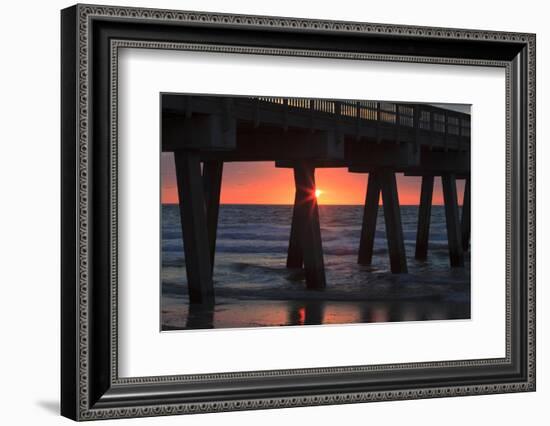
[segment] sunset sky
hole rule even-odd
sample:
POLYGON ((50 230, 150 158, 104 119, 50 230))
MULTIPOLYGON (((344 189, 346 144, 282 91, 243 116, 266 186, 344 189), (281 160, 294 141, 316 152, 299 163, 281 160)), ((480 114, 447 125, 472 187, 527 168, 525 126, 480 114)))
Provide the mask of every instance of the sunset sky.
MULTIPOLYGON (((293 204, 295 193, 292 169, 275 168, 274 162, 251 162, 247 163, 224 163, 221 197, 221 204, 293 204)), ((318 200, 320 204, 355 205, 362 205, 365 200, 367 181, 367 174, 350 173, 344 168, 321 168, 316 170, 316 188, 321 191, 318 200)), ((161 159, 161 173, 162 177, 161 198, 163 204, 178 203, 173 154, 169 153, 163 153, 161 159)), ((420 184, 421 178, 413 177, 408 177, 398 174, 397 179, 399 199, 401 205, 418 205, 420 194, 420 184)), ((433 203, 437 205, 443 204, 440 179, 436 178, 433 199, 433 203)), ((463 180, 457 180, 458 200, 461 205, 464 185, 463 180)))

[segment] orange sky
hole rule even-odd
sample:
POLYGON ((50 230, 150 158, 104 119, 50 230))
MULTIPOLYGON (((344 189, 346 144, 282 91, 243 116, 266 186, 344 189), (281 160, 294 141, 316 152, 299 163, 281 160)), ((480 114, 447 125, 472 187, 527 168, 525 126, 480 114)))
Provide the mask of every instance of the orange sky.
MULTIPOLYGON (((294 184, 292 170, 276 168, 273 162, 256 162, 254 163, 226 163, 224 166, 221 197, 221 204, 292 204, 294 200, 294 184)), ((360 174, 350 173, 344 168, 316 169, 316 179, 317 189, 322 191, 318 199, 319 203, 326 204, 351 204, 360 205, 364 204, 367 179, 368 174, 360 174)), ((161 194, 162 203, 178 203, 175 174, 172 154, 162 153, 161 166, 162 181, 161 194)), ((419 204, 420 188, 420 178, 414 177, 408 177, 398 174, 397 179, 400 205, 415 205, 419 204)), ((440 179, 436 179, 433 201, 434 204, 443 204, 440 179)), ((463 180, 458 180, 457 185, 459 203, 462 203, 463 185, 463 180)))

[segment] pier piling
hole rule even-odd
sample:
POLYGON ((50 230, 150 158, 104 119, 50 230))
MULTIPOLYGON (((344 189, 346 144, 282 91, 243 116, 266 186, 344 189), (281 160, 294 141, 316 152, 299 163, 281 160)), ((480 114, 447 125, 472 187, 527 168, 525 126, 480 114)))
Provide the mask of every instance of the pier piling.
POLYGON ((381 173, 381 186, 386 230, 386 234, 390 259, 390 264, 392 273, 408 273, 400 211, 395 173, 390 170, 384 169, 381 173))
POLYGON ((451 267, 464 267, 464 258, 462 242, 461 228, 459 220, 459 211, 458 207, 455 174, 442 174, 442 182, 446 220, 449 252, 451 267))
POLYGON ((307 289, 321 289, 326 287, 322 244, 320 228, 318 203, 315 194, 316 187, 314 174, 316 169, 311 165, 305 162, 302 162, 294 167, 294 175, 296 190, 296 200, 298 200, 296 212, 296 223, 298 230, 297 235, 301 242, 303 261, 305 273, 306 285, 307 289))
POLYGON ((428 245, 429 241, 429 232, 431 217, 431 212, 433 192, 434 182, 434 176, 422 176, 422 179, 419 210, 418 213, 418 221, 416 241, 415 256, 416 260, 426 260, 427 258, 428 245))
POLYGON ((202 178, 205 201, 206 217, 210 255, 211 268, 213 271, 214 266, 219 210, 220 203, 221 187, 223 168, 223 161, 217 161, 213 160, 203 162, 202 178))
POLYGON ((469 250, 470 243, 471 215, 471 206, 470 183, 470 179, 469 177, 465 179, 464 197, 463 202, 461 223, 462 237, 462 243, 463 251, 466 252, 469 250))
POLYGON ((299 230, 304 226, 298 221, 305 215, 299 212, 300 208, 303 208, 305 200, 298 198, 305 194, 301 191, 296 191, 294 201, 290 235, 287 256, 287 268, 302 268, 303 264, 303 255, 300 234, 299 230))
POLYGON ((211 257, 209 242, 203 185, 201 173, 199 153, 188 151, 175 151, 174 153, 179 202, 180 216, 182 229, 189 296, 190 303, 199 303, 203 304, 214 303, 214 293, 212 277, 211 257))
POLYGON ((362 225, 360 239, 358 258, 358 264, 365 265, 370 265, 372 261, 376 228, 376 224, 379 207, 380 191, 381 191, 379 178, 375 172, 370 172, 368 178, 367 189, 364 208, 362 225))

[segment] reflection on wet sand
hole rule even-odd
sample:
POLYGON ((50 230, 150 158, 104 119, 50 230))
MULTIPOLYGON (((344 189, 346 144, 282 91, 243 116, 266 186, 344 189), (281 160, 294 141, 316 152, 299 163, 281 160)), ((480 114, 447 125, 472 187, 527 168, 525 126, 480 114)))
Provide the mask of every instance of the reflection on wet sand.
POLYGON ((470 317, 469 303, 455 304, 448 304, 433 302, 370 302, 276 301, 255 301, 228 304, 220 303, 215 306, 195 304, 187 305, 184 309, 180 306, 166 306, 163 310, 163 330, 226 328, 270 326, 283 326, 362 323, 461 319, 470 317))
POLYGON ((187 316, 186 324, 185 328, 190 329, 198 329, 213 328, 214 320, 214 316, 215 306, 210 304, 203 305, 201 304, 190 304, 187 316))

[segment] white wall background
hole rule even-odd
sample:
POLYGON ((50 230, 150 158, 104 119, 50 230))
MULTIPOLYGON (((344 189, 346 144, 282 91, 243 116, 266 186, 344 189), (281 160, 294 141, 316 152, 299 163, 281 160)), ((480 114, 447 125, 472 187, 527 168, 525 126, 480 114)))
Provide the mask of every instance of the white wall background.
MULTIPOLYGON (((59 10, 73 3, 65 1, 52 0, 47 2, 27 1, 3 3, 0 30, 0 260, 0 414, 3 424, 69 424, 68 420, 58 416, 59 392, 59 186, 60 182, 59 163, 59 10)), ((549 280, 550 226, 546 218, 550 215, 550 199, 544 188, 550 186, 550 170, 545 164, 550 158, 550 150, 546 143, 550 128, 545 117, 550 115, 548 80, 550 73, 550 28, 547 23, 548 13, 542 0, 496 1, 463 0, 453 4, 435 0, 372 2, 341 0, 334 2, 283 0, 258 1, 246 0, 152 0, 114 1, 104 0, 103 4, 166 8, 405 24, 533 32, 537 32, 538 162, 538 310, 538 389, 536 393, 348 405, 149 419, 119 420, 120 424, 165 424, 212 425, 216 424, 263 425, 296 424, 314 421, 319 425, 340 423, 352 424, 465 425, 489 422, 500 425, 531 424, 547 424, 550 395, 550 296, 546 285, 549 280)))

